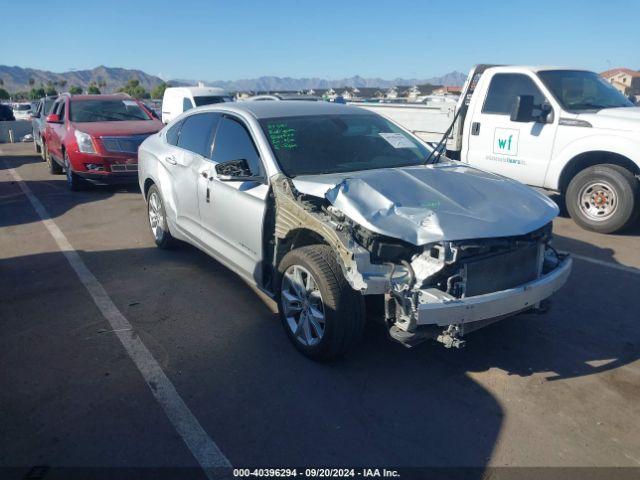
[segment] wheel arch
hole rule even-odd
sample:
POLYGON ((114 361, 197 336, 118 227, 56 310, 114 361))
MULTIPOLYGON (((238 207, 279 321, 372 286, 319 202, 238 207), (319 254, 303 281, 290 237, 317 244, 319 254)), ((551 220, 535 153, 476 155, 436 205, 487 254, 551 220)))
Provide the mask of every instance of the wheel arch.
POLYGON ((143 186, 143 190, 144 198, 146 199, 148 195, 149 190, 152 186, 156 184, 154 180, 152 178, 148 177, 144 182, 143 186))
POLYGON ((625 155, 610 151, 600 150, 583 152, 573 157, 566 163, 561 172, 558 180, 557 189, 564 194, 572 178, 581 171, 594 165, 609 164, 617 165, 626 169, 635 175, 640 175, 640 168, 638 164, 625 155))

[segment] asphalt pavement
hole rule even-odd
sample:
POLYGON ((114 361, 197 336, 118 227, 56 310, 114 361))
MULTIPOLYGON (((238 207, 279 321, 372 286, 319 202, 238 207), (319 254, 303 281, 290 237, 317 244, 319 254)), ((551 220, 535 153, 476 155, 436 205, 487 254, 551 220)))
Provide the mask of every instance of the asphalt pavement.
POLYGON ((574 270, 567 285, 554 296, 552 310, 544 315, 521 315, 470 334, 464 350, 449 350, 431 342, 409 350, 389 340, 384 329, 370 322, 360 345, 343 359, 325 365, 307 360, 291 346, 279 322, 272 302, 207 255, 185 244, 172 251, 155 249, 148 227, 144 202, 137 188, 95 188, 80 192, 68 192, 63 176, 49 174, 30 144, 1 145, 0 155, 0 478, 54 478, 58 468, 70 467, 64 472, 120 472, 155 472, 153 478, 205 478, 212 473, 204 467, 442 467, 443 472, 469 466, 473 472, 495 467, 497 472, 524 472, 514 467, 598 467, 593 478, 612 478, 613 473, 640 476, 640 225, 621 235, 601 235, 579 229, 567 216, 555 220, 556 248, 575 254, 574 270))

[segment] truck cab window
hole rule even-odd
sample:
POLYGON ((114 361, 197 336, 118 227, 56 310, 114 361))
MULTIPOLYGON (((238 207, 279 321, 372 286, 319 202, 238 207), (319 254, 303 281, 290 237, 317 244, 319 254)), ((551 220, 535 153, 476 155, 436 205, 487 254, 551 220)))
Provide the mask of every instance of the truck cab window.
POLYGON ((191 100, 190 99, 185 97, 184 99, 183 97, 183 112, 186 111, 187 111, 193 108, 193 104, 191 100))
POLYGON ((534 98, 534 104, 539 105, 545 102, 545 97, 530 77, 522 74, 495 74, 492 79, 481 113, 509 115, 515 100, 517 96, 524 95, 532 95, 534 98))

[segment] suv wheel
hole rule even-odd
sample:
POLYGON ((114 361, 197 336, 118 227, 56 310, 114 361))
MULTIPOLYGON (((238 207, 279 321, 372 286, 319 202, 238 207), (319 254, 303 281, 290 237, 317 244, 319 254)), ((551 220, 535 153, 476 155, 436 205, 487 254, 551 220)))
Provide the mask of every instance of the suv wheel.
POLYGON ((46 144, 46 142, 43 146, 43 154, 48 167, 50 173, 57 175, 62 173, 62 169, 58 163, 54 160, 50 153, 46 144))
POLYGON ((148 215, 151 232, 158 247, 166 249, 175 246, 176 241, 170 233, 166 217, 166 213, 163 200, 157 187, 153 184, 149 190, 147 195, 148 215))
POLYGON ((332 249, 325 245, 312 245, 293 250, 286 254, 279 266, 279 281, 278 304, 279 312, 284 329, 296 348, 308 357, 318 360, 326 360, 342 355, 360 338, 365 322, 364 301, 362 295, 352 289, 344 277, 332 249))
POLYGON ((587 168, 578 173, 570 182, 566 194, 566 203, 568 212, 575 222, 583 228, 601 233, 613 233, 623 229, 631 224, 636 219, 639 212, 638 204, 639 192, 638 181, 630 171, 617 165, 603 164, 587 168))
POLYGON ((64 152, 64 166, 68 188, 72 191, 76 191, 80 190, 84 187, 84 183, 82 179, 78 175, 73 172, 72 167, 70 161, 66 152, 64 152))

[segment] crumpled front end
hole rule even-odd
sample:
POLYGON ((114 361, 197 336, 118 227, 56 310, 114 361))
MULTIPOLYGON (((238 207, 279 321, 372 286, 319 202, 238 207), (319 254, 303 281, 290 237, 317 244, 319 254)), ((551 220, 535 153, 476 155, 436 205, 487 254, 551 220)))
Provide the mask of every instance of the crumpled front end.
MULTIPOLYGON (((453 230, 457 235, 465 226, 454 227, 454 219, 463 222, 465 216, 473 217, 474 209, 485 209, 487 205, 464 206, 452 199, 439 198, 436 206, 447 206, 449 214, 437 215, 424 206, 421 210, 402 202, 389 203, 380 190, 370 188, 371 182, 351 181, 343 182, 328 191, 324 198, 299 192, 291 179, 280 177, 273 180, 275 203, 275 227, 274 260, 281 258, 295 243, 295 236, 302 231, 313 232, 334 249, 345 276, 351 287, 365 295, 376 296, 384 306, 384 319, 393 338, 409 346, 432 337, 449 346, 462 346, 462 335, 494 321, 527 310, 535 309, 565 283, 571 269, 571 260, 557 253, 551 245, 551 221, 556 211, 542 200, 524 195, 524 204, 515 209, 519 216, 528 210, 531 216, 508 225, 501 216, 498 228, 489 229, 493 216, 476 225, 483 235, 458 238, 447 235, 453 230), (391 214, 392 209, 403 209, 403 215, 391 214), (368 208, 367 218, 356 218, 368 208), (377 213, 370 206, 382 205, 377 213), (425 215, 434 222, 424 222, 425 215), (398 232, 393 237, 385 232, 398 232), (452 226, 445 230, 443 223, 452 226), (339 207, 348 208, 348 214, 339 207)), ((469 195, 478 197, 486 194, 479 187, 469 195)))

